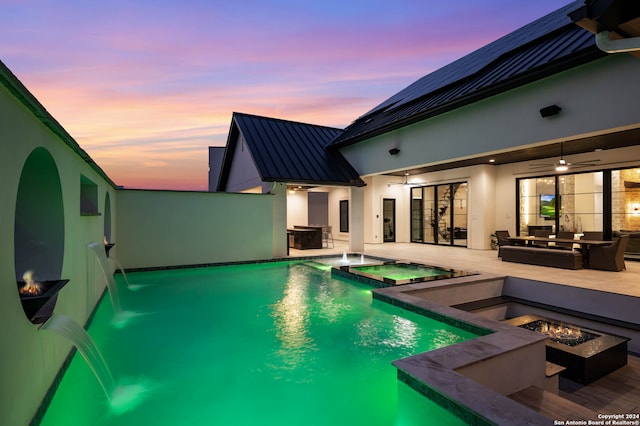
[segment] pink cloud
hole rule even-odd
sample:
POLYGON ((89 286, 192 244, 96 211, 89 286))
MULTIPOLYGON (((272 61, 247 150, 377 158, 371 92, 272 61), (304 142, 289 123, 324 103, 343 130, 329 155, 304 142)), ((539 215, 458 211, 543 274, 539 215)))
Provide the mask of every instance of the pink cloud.
POLYGON ((452 1, 435 5, 421 1, 401 0, 401 4, 375 1, 331 2, 212 2, 193 5, 189 2, 115 2, 69 2, 65 8, 53 3, 38 6, 14 1, 0 20, 5 35, 0 42, 0 50, 7 65, 118 184, 137 187, 202 188, 208 166, 207 146, 225 144, 232 111, 239 111, 337 127, 342 127, 417 79, 566 2, 522 2, 518 0, 497 0, 490 2, 452 1))

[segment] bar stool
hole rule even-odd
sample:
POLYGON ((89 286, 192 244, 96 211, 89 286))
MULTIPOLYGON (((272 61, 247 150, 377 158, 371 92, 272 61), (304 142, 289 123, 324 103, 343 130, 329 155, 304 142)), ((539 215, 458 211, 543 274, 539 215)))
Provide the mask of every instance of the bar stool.
POLYGON ((329 248, 329 241, 331 244, 331 248, 334 248, 334 243, 332 233, 332 226, 328 225, 324 225, 323 227, 322 225, 322 241, 323 247, 325 247, 325 243, 327 248, 329 248))

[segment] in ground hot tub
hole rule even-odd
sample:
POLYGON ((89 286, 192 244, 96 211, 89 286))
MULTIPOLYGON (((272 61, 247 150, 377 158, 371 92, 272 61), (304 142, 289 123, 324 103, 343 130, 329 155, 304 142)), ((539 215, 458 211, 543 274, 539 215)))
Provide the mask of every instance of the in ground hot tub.
POLYGON ((340 266, 340 271, 359 281, 368 283, 376 287, 386 287, 418 283, 446 279, 475 275, 475 273, 436 266, 420 264, 411 262, 406 263, 400 262, 394 262, 377 265, 365 265, 361 266, 355 265, 340 266))

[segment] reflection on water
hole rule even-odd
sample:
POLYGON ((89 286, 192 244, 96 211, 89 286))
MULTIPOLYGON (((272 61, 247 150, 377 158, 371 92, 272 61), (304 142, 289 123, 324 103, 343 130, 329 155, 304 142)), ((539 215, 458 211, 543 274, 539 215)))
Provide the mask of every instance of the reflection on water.
POLYGON ((300 268, 292 267, 281 299, 273 305, 272 315, 276 329, 276 336, 280 343, 278 354, 286 366, 290 369, 294 369, 304 362, 306 353, 315 349, 313 340, 308 336, 309 315, 308 296, 307 291, 308 283, 300 268))
POLYGON ((394 315, 391 324, 383 318, 368 318, 360 320, 356 326, 357 338, 357 344, 374 352, 385 353, 392 349, 396 352, 400 351, 403 356, 414 354, 418 346, 421 336, 421 334, 414 322, 394 315))

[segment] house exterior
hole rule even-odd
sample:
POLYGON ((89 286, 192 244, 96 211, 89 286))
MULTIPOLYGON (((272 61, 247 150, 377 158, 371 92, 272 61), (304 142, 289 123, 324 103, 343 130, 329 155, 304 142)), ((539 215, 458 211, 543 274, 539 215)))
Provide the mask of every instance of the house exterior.
MULTIPOLYGON (((330 141, 325 149, 338 150, 360 176, 367 186, 307 186, 307 192, 321 191, 329 194, 329 226, 339 227, 339 201, 349 201, 349 232, 338 233, 336 237, 350 241, 352 251, 361 250, 364 243, 403 242, 462 246, 474 249, 490 249, 491 234, 497 229, 508 229, 512 235, 526 235, 538 228, 575 231, 601 231, 608 238, 629 230, 639 230, 640 134, 639 84, 635 84, 640 71, 637 49, 638 8, 623 2, 590 2, 576 1, 422 78, 365 113, 330 141), (602 30, 606 28, 609 45, 618 37, 628 48, 620 54, 602 50, 602 30), (555 171, 558 161, 570 162, 568 170, 555 171), (542 211, 551 203, 555 206, 551 213, 542 211)), ((305 205, 294 198, 300 194, 288 195, 288 205, 305 205)), ((229 151, 225 157, 228 169, 237 161, 229 151)), ((295 158, 289 158, 290 167, 306 167, 295 158)), ((267 157, 270 151, 263 146, 260 155, 267 157)), ((304 224, 305 217, 296 216, 297 224, 304 224)), ((288 215, 296 217, 295 209, 287 208, 288 215)), ((228 189, 234 177, 227 176, 228 189)))
POLYGON ((44 335, 26 314, 17 287, 27 269, 35 269, 36 277, 70 280, 58 295, 54 311, 85 326, 105 292, 104 275, 87 246, 105 239, 115 244, 110 253, 125 268, 151 268, 278 258, 286 254, 286 227, 308 221, 309 193, 326 193, 327 222, 335 227, 334 238, 348 240, 353 251, 363 251, 364 243, 407 242, 456 245, 476 249, 489 248, 489 236, 496 228, 524 234, 537 225, 587 230, 600 229, 611 237, 618 231, 640 229, 640 110, 638 106, 640 65, 636 52, 606 53, 597 46, 595 33, 608 32, 603 44, 609 52, 631 49, 639 36, 637 7, 628 2, 603 0, 570 5, 416 82, 357 120, 345 130, 235 113, 224 155, 214 154, 217 193, 129 190, 117 186, 10 71, 0 62, 0 289, 0 385, 2 422, 13 425, 37 423, 73 353, 71 344, 52 335, 44 335), (571 164, 567 173, 553 170, 562 153, 571 164), (553 211, 546 196, 553 196, 562 209, 553 211))

